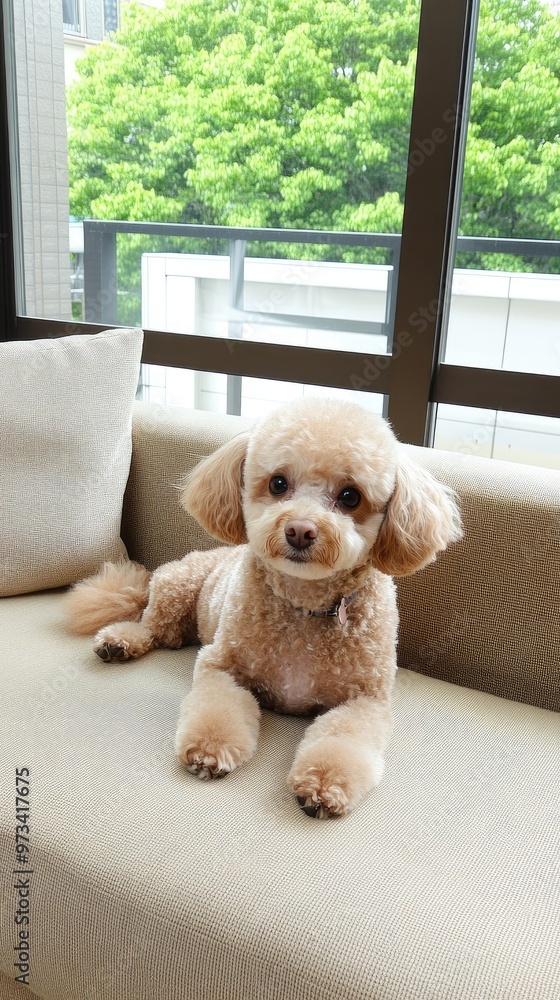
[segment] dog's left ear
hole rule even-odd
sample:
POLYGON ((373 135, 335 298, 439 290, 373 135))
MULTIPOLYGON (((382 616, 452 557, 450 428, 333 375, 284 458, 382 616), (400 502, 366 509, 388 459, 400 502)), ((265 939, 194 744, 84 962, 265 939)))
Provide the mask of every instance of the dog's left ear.
POLYGON ((209 534, 223 542, 239 544, 247 541, 242 508, 242 475, 249 437, 247 432, 235 437, 197 465, 189 477, 180 498, 181 505, 194 517, 209 534))
POLYGON ((412 574, 435 559, 437 553, 461 537, 461 522, 453 491, 440 483, 428 472, 411 460, 400 450, 399 462, 394 492, 388 506, 387 512, 373 549, 373 560, 376 567, 387 575, 400 576, 412 574))

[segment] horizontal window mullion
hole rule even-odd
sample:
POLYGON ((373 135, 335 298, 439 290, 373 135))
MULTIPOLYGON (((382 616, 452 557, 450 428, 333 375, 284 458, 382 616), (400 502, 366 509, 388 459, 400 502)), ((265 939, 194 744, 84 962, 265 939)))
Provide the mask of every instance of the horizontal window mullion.
MULTIPOLYGON (((345 388, 350 388, 389 394, 399 392, 399 367, 389 355, 362 355, 357 353, 179 334, 145 330, 143 362, 174 367, 345 388)), ((434 403, 445 403, 547 416, 560 417, 560 376, 553 376, 442 364, 438 369, 429 400, 434 403)), ((17 317, 17 339, 40 339, 76 334, 96 333, 112 327, 108 324, 72 323, 63 321, 26 317, 17 317)))
POLYGON ((438 367, 431 395, 431 402, 468 406, 480 408, 555 417, 560 417, 560 376, 547 375, 501 370, 485 369, 443 364, 438 367))
POLYGON ((232 339, 177 335, 145 330, 143 362, 253 377, 354 389, 384 393, 397 390, 393 380, 391 357, 387 355, 361 355, 356 353, 232 339))
MULTIPOLYGON (((398 376, 393 358, 388 355, 363 355, 358 353, 233 339, 180 334, 145 329, 142 362, 152 364, 226 374, 362 390, 385 394, 399 391, 398 376)), ((33 339, 99 332, 117 327, 110 324, 75 323, 18 316, 17 333, 19 339, 33 339)))

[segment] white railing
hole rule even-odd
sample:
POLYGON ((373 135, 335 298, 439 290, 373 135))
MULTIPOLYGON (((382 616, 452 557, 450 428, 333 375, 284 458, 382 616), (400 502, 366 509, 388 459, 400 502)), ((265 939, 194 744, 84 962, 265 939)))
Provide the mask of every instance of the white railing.
MULTIPOLYGON (((244 310, 252 315, 252 321, 236 325, 236 335, 246 339, 314 347, 341 348, 356 351, 359 356, 387 351, 387 337, 382 331, 387 312, 387 291, 391 267, 246 257, 244 269, 244 310), (379 333, 336 332, 336 320, 347 328, 368 320, 379 333), (290 314, 289 326, 267 321, 266 313, 290 314), (329 329, 319 330, 320 318, 328 318, 329 329)), ((445 360, 453 364, 560 375, 560 275, 455 270, 445 360)), ((144 254, 142 269, 142 321, 147 328, 222 337, 231 336, 229 257, 189 254, 144 254)), ((436 447, 560 468, 560 420, 441 404, 438 411, 436 447)), ((145 399, 226 413, 227 375, 145 365, 143 369, 143 394, 145 399)), ((326 392, 317 386, 243 378, 242 413, 254 417, 287 398, 326 392)), ((377 394, 359 393, 361 400, 381 413, 383 398, 377 394)), ((421 332, 421 314, 412 319, 417 331, 421 332)))

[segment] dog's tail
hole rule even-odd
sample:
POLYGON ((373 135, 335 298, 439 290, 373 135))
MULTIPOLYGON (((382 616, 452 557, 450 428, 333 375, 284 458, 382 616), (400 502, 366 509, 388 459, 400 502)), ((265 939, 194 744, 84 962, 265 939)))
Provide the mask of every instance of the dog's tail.
POLYGON ((130 561, 124 561, 117 563, 106 562, 98 574, 74 585, 65 598, 65 610, 68 626, 73 633, 80 635, 94 635, 100 628, 118 621, 139 621, 148 602, 148 591, 151 573, 138 563, 130 561))

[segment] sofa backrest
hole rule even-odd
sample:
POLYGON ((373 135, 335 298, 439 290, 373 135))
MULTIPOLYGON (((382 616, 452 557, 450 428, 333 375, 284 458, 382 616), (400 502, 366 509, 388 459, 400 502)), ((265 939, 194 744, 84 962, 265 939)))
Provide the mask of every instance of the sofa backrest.
MULTIPOLYGON (((406 446, 411 456, 457 492, 464 523, 464 537, 421 572, 398 581, 400 618, 399 665, 469 687, 556 710, 560 709, 560 473, 516 464, 406 446)), ((195 548, 210 548, 218 544, 178 505, 178 485, 199 461, 252 422, 243 419, 142 403, 137 403, 134 414, 132 463, 123 512, 123 537, 130 556, 152 569, 195 548)))
POLYGON ((399 664, 417 671, 505 697, 556 710, 560 710, 560 473, 553 470, 423 448, 408 448, 416 460, 456 491, 462 513, 464 537, 424 570, 398 582, 400 615, 399 664))

